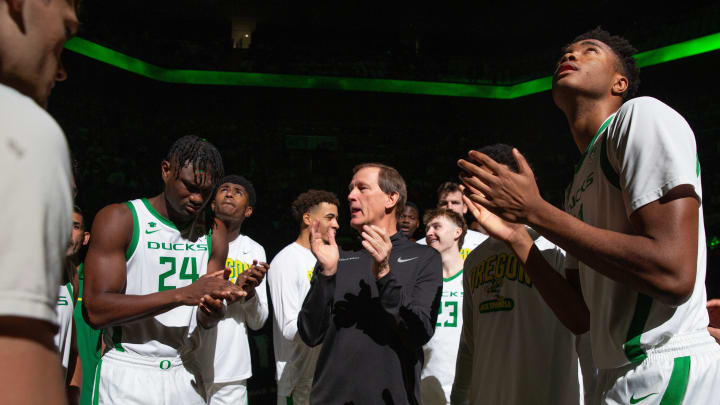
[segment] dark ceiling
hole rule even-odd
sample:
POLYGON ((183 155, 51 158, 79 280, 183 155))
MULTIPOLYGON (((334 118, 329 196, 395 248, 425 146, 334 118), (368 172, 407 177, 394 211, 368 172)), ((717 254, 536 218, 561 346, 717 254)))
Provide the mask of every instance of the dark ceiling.
POLYGON ((578 34, 599 25, 614 33, 626 36, 641 51, 720 32, 720 4, 716 2, 674 2, 670 8, 659 3, 605 1, 581 2, 562 1, 525 4, 517 2, 486 2, 332 1, 276 1, 203 0, 147 1, 130 0, 121 2, 84 2, 81 12, 82 28, 79 36, 164 67, 279 73, 288 73, 461 82, 507 84, 546 75, 558 54, 560 47, 578 34), (245 19, 255 23, 250 49, 232 49, 232 19, 245 19))

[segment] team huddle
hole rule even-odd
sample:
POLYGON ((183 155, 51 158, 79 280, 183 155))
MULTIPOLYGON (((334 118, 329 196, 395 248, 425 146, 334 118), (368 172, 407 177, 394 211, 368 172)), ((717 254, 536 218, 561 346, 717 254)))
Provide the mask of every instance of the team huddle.
POLYGON ((347 199, 350 219, 339 218, 340 198, 331 191, 308 189, 289 204, 299 234, 268 263, 264 248, 241 230, 259 203, 252 181, 238 174, 226 174, 220 152, 209 141, 189 134, 175 141, 161 163, 162 193, 107 206, 98 212, 89 232, 82 209, 72 204, 76 190, 63 132, 43 108, 53 83, 66 78, 57 51, 44 76, 28 75, 10 62, 30 48, 6 45, 35 31, 33 24, 18 25, 17 15, 47 13, 46 30, 54 17, 67 26, 65 36, 32 40, 62 43, 78 26, 72 2, 0 2, 4 27, 0 41, 0 113, 3 167, 25 177, 1 180, 9 206, 2 216, 10 236, 2 256, 0 315, 0 376, 9 383, 0 395, 1 403, 164 404, 246 404, 252 372, 248 331, 272 322, 278 404, 711 404, 720 396, 720 347, 708 331, 705 287, 706 255, 699 162, 694 134, 682 116, 655 98, 635 97, 639 81, 631 44, 598 28, 581 35, 564 48, 553 75, 552 98, 565 116, 581 156, 561 210, 541 198, 531 166, 519 150, 504 144, 481 145, 456 162, 460 180, 439 185, 436 207, 422 211, 407 199, 407 184, 397 168, 374 162, 357 164, 349 175, 347 199), (361 248, 345 251, 334 238, 345 222, 358 233, 361 248), (28 208, 39 215, 35 222, 11 216, 28 208), (29 388, 38 378, 48 383, 43 390, 29 388), (415 242, 415 231, 423 225, 426 237, 415 242), (81 247, 88 246, 84 262, 79 261, 81 247))

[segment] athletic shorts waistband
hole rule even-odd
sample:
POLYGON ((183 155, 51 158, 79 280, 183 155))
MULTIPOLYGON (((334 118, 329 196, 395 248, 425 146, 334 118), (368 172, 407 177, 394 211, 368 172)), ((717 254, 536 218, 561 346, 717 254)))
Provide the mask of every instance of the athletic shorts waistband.
POLYGON ((113 349, 104 354, 102 358, 105 361, 110 360, 123 363, 131 364, 134 366, 138 366, 164 370, 176 367, 182 366, 184 361, 179 357, 170 358, 162 357, 155 357, 141 356, 124 352, 120 352, 113 349))
POLYGON ((673 336, 667 342, 660 346, 646 349, 647 358, 673 358, 685 356, 690 356, 720 350, 720 347, 712 336, 711 337, 707 330, 697 332, 673 336))

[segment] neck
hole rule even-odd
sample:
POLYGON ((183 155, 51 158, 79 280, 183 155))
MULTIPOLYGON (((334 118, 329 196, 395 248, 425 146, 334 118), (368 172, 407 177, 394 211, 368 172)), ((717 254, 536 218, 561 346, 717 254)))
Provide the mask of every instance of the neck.
POLYGON ((309 239, 310 235, 310 228, 308 227, 303 227, 300 232, 295 242, 304 247, 308 249, 310 249, 310 243, 309 239))
MULTIPOLYGON (((378 227, 384 231, 389 238, 399 231, 397 229, 397 219, 393 210, 390 214, 387 214, 382 218, 371 224, 365 224, 368 225, 374 225, 378 227)), ((358 228, 355 229, 361 233, 362 231, 362 225, 358 228)))
POLYGON ((168 219, 175 224, 177 228, 181 230, 184 229, 191 224, 194 217, 188 217, 174 211, 168 202, 164 192, 156 196, 148 199, 152 207, 162 216, 168 219))
POLYGON ((591 99, 580 97, 573 104, 563 108, 574 140, 580 152, 584 153, 587 148, 601 126, 605 119, 618 110, 621 104, 621 100, 609 99, 591 99))
POLYGON ((240 220, 232 219, 234 220, 228 220, 224 218, 221 218, 227 229, 227 240, 230 242, 234 241, 240 234, 243 221, 242 219, 240 220))
POLYGON ((443 269, 443 278, 447 279, 453 276, 459 272, 462 268, 464 262, 457 246, 456 245, 442 252, 441 253, 443 269))

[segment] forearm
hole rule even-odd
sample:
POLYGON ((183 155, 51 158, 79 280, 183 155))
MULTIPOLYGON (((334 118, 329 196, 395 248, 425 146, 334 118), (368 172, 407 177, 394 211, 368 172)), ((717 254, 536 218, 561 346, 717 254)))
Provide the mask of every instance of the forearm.
POLYGON ((178 288, 145 295, 128 295, 121 293, 107 292, 91 295, 86 293, 85 302, 91 327, 98 329, 110 326, 118 325, 163 313, 182 305, 178 295, 178 288))
POLYGON ((578 259, 596 271, 616 281, 668 304, 677 304, 679 294, 676 290, 682 273, 677 271, 677 252, 649 236, 628 234, 597 228, 583 222, 543 201, 543 205, 526 219, 529 225, 548 239, 572 254, 578 259))
POLYGON ((305 299, 299 314, 297 324, 298 331, 304 343, 312 347, 316 346, 322 342, 326 332, 329 327, 335 289, 335 275, 331 276, 325 276, 316 268, 315 280, 312 283, 311 287, 305 299))
POLYGON ((589 311, 580 291, 552 267, 543 256, 526 230, 519 239, 510 245, 518 258, 530 276, 534 285, 545 302, 552 310, 561 322, 576 335, 581 334, 589 330, 589 311))
MULTIPOLYGON (((258 330, 263 327, 263 326, 267 320, 269 312, 267 302, 261 298, 259 294, 255 294, 255 296, 251 298, 246 298, 243 302, 231 305, 230 307, 237 307, 244 313, 244 318, 247 326, 253 330, 258 330)), ((236 308, 231 309, 235 312, 236 308)))

